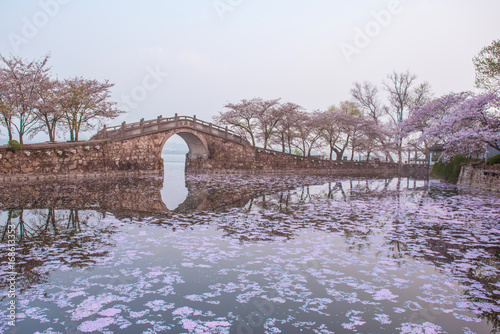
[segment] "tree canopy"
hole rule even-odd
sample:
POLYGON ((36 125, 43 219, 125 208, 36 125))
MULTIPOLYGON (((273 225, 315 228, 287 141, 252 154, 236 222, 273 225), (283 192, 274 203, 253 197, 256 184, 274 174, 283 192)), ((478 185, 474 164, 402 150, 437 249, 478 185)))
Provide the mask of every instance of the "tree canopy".
POLYGON ((484 151, 488 145, 500 151, 500 116, 498 108, 500 107, 500 95, 494 92, 477 95, 469 92, 449 94, 413 109, 411 117, 405 122, 403 127, 406 132, 410 133, 418 130, 421 134, 419 140, 430 140, 443 145, 442 160, 448 160, 457 155, 461 154, 468 156, 484 151))
POLYGON ((26 135, 33 136, 40 132, 47 133, 50 141, 55 141, 59 129, 64 133, 69 132, 70 140, 78 140, 80 132, 92 129, 96 126, 96 122, 115 117, 124 112, 115 107, 116 103, 111 101, 110 89, 113 85, 106 80, 102 83, 96 80, 77 77, 71 79, 59 80, 53 78, 48 63, 50 56, 47 55, 37 60, 28 60, 14 56, 8 58, 0 55, 0 124, 7 129, 9 140, 13 139, 15 132, 18 136, 21 145, 26 135))
POLYGON ((494 40, 492 44, 483 48, 476 57, 473 58, 473 62, 476 70, 476 78, 475 83, 478 88, 486 90, 494 90, 500 93, 500 40, 494 40))

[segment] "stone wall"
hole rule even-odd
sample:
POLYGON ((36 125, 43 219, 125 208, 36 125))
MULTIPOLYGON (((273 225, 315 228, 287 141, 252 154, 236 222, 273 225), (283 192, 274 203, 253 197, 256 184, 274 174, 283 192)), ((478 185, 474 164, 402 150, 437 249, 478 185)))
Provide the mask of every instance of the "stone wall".
POLYGON ((219 138, 211 137, 207 139, 210 152, 209 159, 187 159, 186 169, 187 173, 206 173, 210 174, 225 173, 243 173, 247 174, 268 173, 278 173, 324 175, 379 177, 408 176, 428 177, 429 169, 427 165, 416 165, 379 162, 369 162, 333 161, 314 158, 306 158, 284 153, 256 148, 246 145, 241 145, 233 142, 225 141, 219 138))
POLYGON ((129 139, 121 141, 112 141, 100 140, 80 142, 52 143, 24 145, 22 150, 13 152, 5 147, 0 147, 0 179, 5 181, 35 179, 40 178, 89 177, 105 175, 110 176, 116 176, 121 174, 140 175, 148 173, 158 174, 162 171, 163 163, 161 156, 161 148, 163 144, 163 137, 159 134, 129 139))
POLYGON ((460 174, 458 183, 461 185, 479 188, 487 190, 496 192, 500 192, 500 168, 496 166, 491 166, 491 169, 486 169, 485 166, 463 166, 460 174))
POLYGON ((187 138, 188 145, 193 149, 194 141, 198 142, 196 148, 200 150, 199 154, 190 154, 186 164, 186 173, 278 173, 377 177, 410 176, 426 177, 428 173, 428 165, 401 165, 393 163, 375 163, 341 162, 299 157, 294 155, 260 149, 189 129, 172 129, 174 130, 117 140, 94 140, 82 142, 73 142, 49 144, 24 145, 22 150, 13 153, 5 147, 0 147, 0 181, 25 181, 33 179, 89 178, 93 177, 126 175, 163 174, 163 161, 161 153, 165 141, 175 133, 187 138))

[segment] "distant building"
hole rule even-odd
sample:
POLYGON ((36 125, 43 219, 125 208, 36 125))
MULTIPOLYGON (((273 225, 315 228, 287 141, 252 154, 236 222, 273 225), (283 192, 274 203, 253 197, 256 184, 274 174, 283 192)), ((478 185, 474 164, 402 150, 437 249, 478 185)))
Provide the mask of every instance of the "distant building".
MULTIPOLYGON (((485 153, 486 157, 486 159, 488 159, 496 155, 500 154, 500 151, 499 151, 494 148, 490 146, 488 146, 485 153)), ((500 140, 498 140, 497 143, 500 143, 500 140)))
MULTIPOLYGON (((443 146, 441 145, 436 145, 430 148, 430 164, 432 165, 439 160, 439 158, 441 155, 443 151, 443 146)), ((485 161, 490 158, 496 155, 500 154, 500 151, 497 150, 490 146, 488 146, 485 151, 486 152, 479 153, 479 152, 473 157, 484 159, 485 161)))

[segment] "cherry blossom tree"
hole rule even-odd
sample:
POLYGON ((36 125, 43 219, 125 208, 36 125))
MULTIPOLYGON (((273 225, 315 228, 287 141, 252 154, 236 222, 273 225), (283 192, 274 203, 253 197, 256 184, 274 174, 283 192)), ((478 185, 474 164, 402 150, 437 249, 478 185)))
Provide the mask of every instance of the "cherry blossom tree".
POLYGON ((256 111, 256 115, 257 125, 259 132, 259 136, 263 144, 264 149, 267 149, 270 139, 274 132, 278 123, 281 119, 283 115, 283 110, 284 109, 280 108, 279 99, 264 100, 260 98, 257 98, 252 100, 254 110, 256 111))
POLYGON ((296 148, 301 152, 303 156, 310 156, 313 149, 318 143, 322 133, 320 125, 320 119, 318 116, 318 112, 311 113, 305 112, 301 112, 293 128, 295 133, 293 144, 295 148, 296 148))
POLYGON ((281 111, 281 117, 276 125, 276 129, 275 129, 272 143, 281 146, 282 152, 288 151, 290 154, 292 149, 292 143, 295 138, 295 134, 294 127, 297 123, 305 111, 302 107, 294 103, 288 102, 280 105, 281 111))
POLYGON ((1 102, 0 111, 2 114, 2 122, 8 130, 9 140, 12 139, 14 128, 18 134, 20 143, 23 144, 23 140, 24 136, 33 130, 38 120, 36 116, 37 103, 39 102, 39 92, 44 88, 50 77, 48 64, 49 54, 38 60, 29 61, 15 56, 8 58, 0 55, 0 59, 4 65, 0 69, 0 84, 1 102))
POLYGON ((13 128, 13 123, 12 125, 14 114, 15 114, 14 109, 11 103, 5 95, 6 89, 1 87, 3 82, 4 83, 6 82, 3 78, 4 71, 0 71, 0 124, 4 126, 7 130, 8 134, 8 138, 9 142, 13 138, 12 134, 13 128))
POLYGON ((78 141, 80 132, 94 129, 97 125, 94 121, 102 121, 103 119, 114 118, 125 112, 116 108, 116 102, 110 102, 110 88, 114 86, 107 80, 100 82, 94 79, 87 79, 80 77, 62 80, 61 94, 62 98, 61 103, 62 110, 70 136, 70 141, 78 141))
POLYGON ((254 98, 249 100, 245 99, 238 103, 229 103, 224 106, 227 110, 219 113, 214 119, 217 123, 231 126, 233 130, 240 130, 240 133, 250 137, 253 146, 254 148, 259 140, 266 150, 271 142, 271 138, 275 132, 279 121, 282 119, 285 111, 279 102, 280 99, 265 100, 261 98, 254 98))
POLYGON ((253 101, 244 99, 238 103, 228 103, 223 107, 228 110, 219 112, 219 115, 215 116, 214 119, 217 123, 230 126, 234 130, 238 131, 242 135, 250 139, 253 147, 256 147, 257 121, 256 123, 257 112, 254 108, 253 101))
POLYGON ((427 140, 443 144, 444 151, 440 159, 445 161, 460 153, 467 156, 483 152, 488 145, 500 151, 500 115, 499 111, 500 103, 500 95, 493 92, 480 95, 475 95, 469 92, 452 93, 412 109, 411 116, 402 126, 405 133, 420 131, 420 142, 427 140))
POLYGON ((358 119, 362 114, 356 103, 349 101, 343 101, 339 107, 334 106, 330 107, 327 111, 322 113, 318 117, 320 121, 318 122, 321 129, 321 136, 324 142, 329 148, 329 157, 331 161, 333 158, 333 152, 336 156, 335 160, 342 160, 343 156, 349 145, 354 132, 358 131, 357 123, 358 119))
POLYGON ((38 88, 39 92, 38 93, 39 99, 36 104, 36 110, 35 112, 38 122, 34 130, 36 132, 42 131, 48 134, 50 142, 55 142, 58 126, 64 119, 64 114, 62 111, 62 83, 56 80, 50 80, 42 87, 38 88))

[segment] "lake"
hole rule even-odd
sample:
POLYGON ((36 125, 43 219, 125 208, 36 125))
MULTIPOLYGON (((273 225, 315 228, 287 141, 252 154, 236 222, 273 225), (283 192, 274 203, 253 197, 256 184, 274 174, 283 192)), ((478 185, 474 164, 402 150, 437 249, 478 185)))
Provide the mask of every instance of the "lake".
POLYGON ((224 176, 184 175, 183 155, 165 155, 165 178, 146 178, 16 185, 0 185, 0 201, 3 256, 0 271, 4 293, 0 302, 0 333, 371 333, 498 333, 500 329, 500 195, 434 181, 402 178, 376 179, 280 175, 230 175, 224 176), (9 259, 9 236, 15 233, 14 259, 9 259), (9 325, 9 313, 16 317, 15 327, 9 325))

